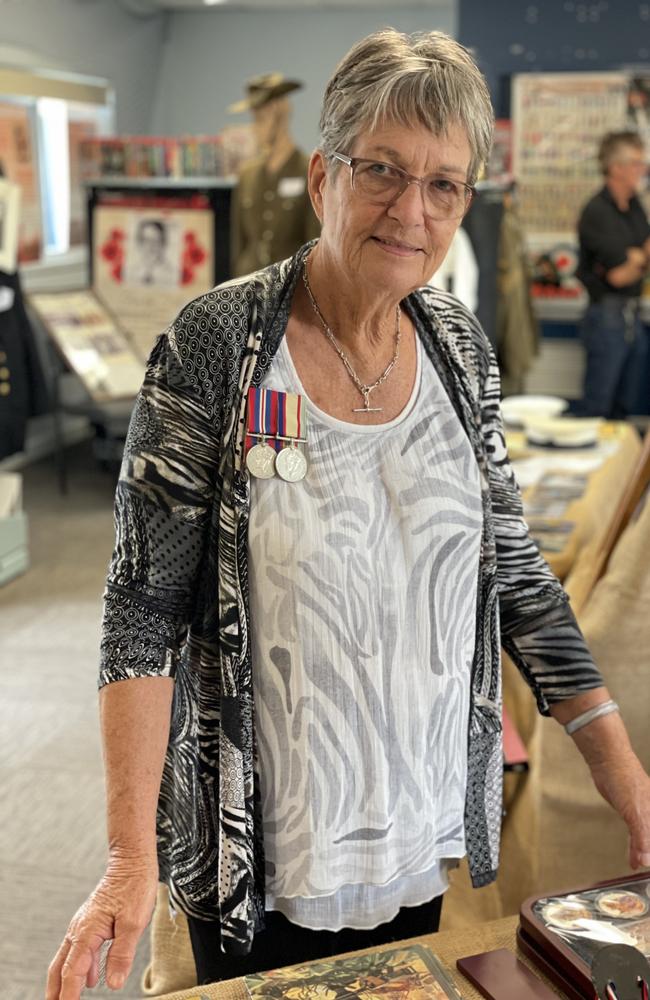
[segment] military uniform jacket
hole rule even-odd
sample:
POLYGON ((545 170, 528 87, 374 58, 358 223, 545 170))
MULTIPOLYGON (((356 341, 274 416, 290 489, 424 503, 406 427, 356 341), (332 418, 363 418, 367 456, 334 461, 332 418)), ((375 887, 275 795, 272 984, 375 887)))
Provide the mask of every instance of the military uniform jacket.
POLYGON ((292 255, 305 243, 319 235, 320 225, 311 205, 307 189, 308 157, 296 148, 279 172, 269 174, 264 157, 258 157, 243 165, 234 195, 232 219, 233 231, 233 274, 237 276, 245 275, 292 255))
MULTIPOLYGON (((100 684, 147 675, 175 677, 171 730, 159 801, 158 838, 160 871, 176 906, 195 917, 220 921, 222 948, 232 954, 245 954, 264 919, 264 859, 254 735, 253 671, 264 667, 251 662, 247 540, 251 492, 244 460, 245 412, 248 387, 261 385, 285 332, 294 291, 309 245, 293 258, 217 288, 189 303, 155 345, 132 417, 116 498, 116 543, 106 588, 100 684)), ((435 366, 470 440, 481 473, 483 522, 477 598, 476 641, 472 666, 465 827, 470 870, 476 887, 496 878, 501 818, 502 760, 500 640, 536 695, 540 710, 602 683, 561 587, 529 537, 520 497, 508 460, 500 416, 498 371, 491 349, 475 318, 451 294, 424 287, 404 300, 430 363, 435 366)))

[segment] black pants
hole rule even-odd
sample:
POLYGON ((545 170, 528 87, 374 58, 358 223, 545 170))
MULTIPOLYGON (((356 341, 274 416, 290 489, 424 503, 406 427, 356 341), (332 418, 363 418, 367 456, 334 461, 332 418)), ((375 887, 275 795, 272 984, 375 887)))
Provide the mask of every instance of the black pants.
POLYGON ((280 913, 270 912, 266 914, 266 928, 255 935, 251 952, 243 957, 225 955, 221 950, 219 924, 188 918, 189 928, 199 985, 279 967, 327 957, 344 952, 377 946, 390 942, 436 932, 439 926, 442 903, 441 896, 423 905, 402 908, 393 920, 368 930, 343 929, 339 932, 310 930, 293 924, 280 913))

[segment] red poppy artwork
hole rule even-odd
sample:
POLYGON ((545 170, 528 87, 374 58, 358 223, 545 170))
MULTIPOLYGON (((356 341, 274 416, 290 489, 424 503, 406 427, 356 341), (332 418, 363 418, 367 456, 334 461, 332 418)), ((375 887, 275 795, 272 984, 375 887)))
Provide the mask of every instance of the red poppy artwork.
POLYGON ((108 237, 102 245, 100 249, 101 257, 109 264, 110 273, 114 281, 121 283, 123 279, 123 272, 125 257, 126 233, 121 228, 113 228, 110 232, 108 237))
POLYGON ((181 273, 181 284, 186 285, 190 284, 194 281, 195 271, 207 259, 207 251, 198 241, 194 232, 189 230, 184 233, 183 240, 182 268, 181 273))

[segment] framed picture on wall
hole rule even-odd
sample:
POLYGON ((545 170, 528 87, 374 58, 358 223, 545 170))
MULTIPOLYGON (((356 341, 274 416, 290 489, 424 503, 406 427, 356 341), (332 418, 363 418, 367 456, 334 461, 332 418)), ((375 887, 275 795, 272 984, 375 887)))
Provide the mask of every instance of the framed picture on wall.
POLYGON ((93 186, 90 201, 91 279, 93 290, 120 323, 138 356, 145 361, 158 335, 169 325, 187 302, 211 289, 219 281, 228 277, 229 259, 229 206, 230 184, 223 182, 212 191, 157 187, 154 180, 149 186, 141 183, 129 188, 93 186))

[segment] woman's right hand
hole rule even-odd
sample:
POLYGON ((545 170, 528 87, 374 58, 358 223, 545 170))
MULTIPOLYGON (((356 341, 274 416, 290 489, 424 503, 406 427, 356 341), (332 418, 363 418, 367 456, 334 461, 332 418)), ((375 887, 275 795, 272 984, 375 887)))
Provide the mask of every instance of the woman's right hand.
POLYGON ((105 874, 91 894, 72 918, 66 935, 49 968, 46 991, 46 1000, 79 1000, 84 986, 91 988, 98 984, 100 950, 105 941, 112 940, 106 963, 106 980, 109 987, 116 990, 122 987, 131 969, 137 944, 153 913, 158 883, 158 866, 155 858, 128 858, 112 854, 105 874))

